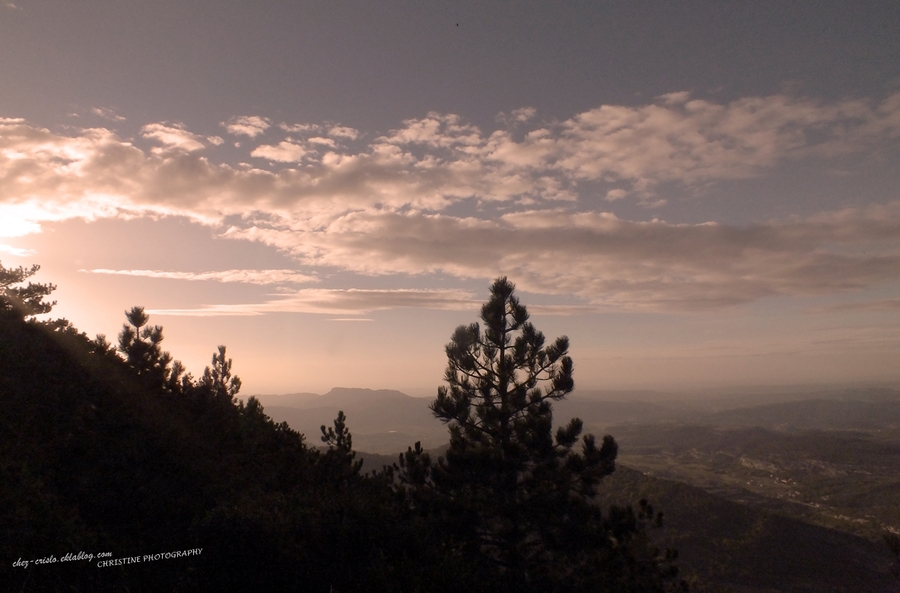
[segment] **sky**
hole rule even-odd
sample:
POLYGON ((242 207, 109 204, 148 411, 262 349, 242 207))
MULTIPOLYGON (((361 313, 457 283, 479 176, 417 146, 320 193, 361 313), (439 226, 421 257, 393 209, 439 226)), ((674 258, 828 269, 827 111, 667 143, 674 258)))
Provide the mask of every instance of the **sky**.
POLYGON ((54 315, 67 318, 82 332, 116 338, 129 308, 142 305, 165 331, 164 347, 198 376, 219 344, 225 344, 247 394, 327 391, 334 386, 400 389, 414 395, 434 395, 446 363, 444 348, 456 326, 476 321, 492 279, 505 274, 547 339, 569 335, 577 388, 686 390, 744 385, 897 384, 900 374, 900 2, 837 2, 478 2, 162 0, 0 1, 0 262, 7 267, 41 265, 35 280, 56 284, 54 315))

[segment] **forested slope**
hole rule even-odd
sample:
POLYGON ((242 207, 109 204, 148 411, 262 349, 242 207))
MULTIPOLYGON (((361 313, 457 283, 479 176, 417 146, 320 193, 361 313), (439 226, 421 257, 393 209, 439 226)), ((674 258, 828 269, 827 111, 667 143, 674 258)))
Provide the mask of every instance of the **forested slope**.
MULTIPOLYGON (((15 584, 14 590, 115 590, 144 591, 236 588, 245 582, 246 590, 343 589, 364 576, 371 581, 381 570, 391 573, 380 548, 378 559, 367 556, 392 522, 378 513, 393 508, 383 500, 390 493, 384 484, 358 477, 346 455, 308 448, 299 434, 268 419, 256 404, 240 405, 211 393, 174 394, 149 388, 113 354, 98 352, 95 344, 73 331, 51 331, 40 325, 6 318, 0 320, 0 403, 5 411, 0 420, 0 504, 3 508, 0 543, 3 582, 15 584), (95 561, 61 562, 23 568, 10 567, 19 558, 28 560, 68 554, 108 552, 118 558, 203 547, 199 557, 97 569, 95 561)), ((397 550, 395 567, 402 567, 402 551, 397 550)))
MULTIPOLYGON (((583 456, 571 451, 581 427, 574 424, 548 448, 543 436, 530 444, 525 436, 550 434, 552 408, 533 391, 514 408, 495 407, 498 428, 512 434, 502 418, 526 411, 530 422, 503 448, 492 442, 456 443, 455 458, 429 460, 416 443, 399 463, 378 472, 363 475, 342 413, 309 444, 286 424, 274 424, 254 397, 243 403, 236 398, 240 383, 222 345, 197 380, 161 348, 162 327, 150 325, 142 307, 129 310, 116 348, 100 336, 91 340, 64 320, 35 321, 53 305, 41 302, 53 285, 31 285, 21 290, 11 287, 37 270, 0 268, 0 474, 0 583, 14 591, 290 591, 305 592, 378 591, 661 592, 680 587, 671 557, 654 549, 643 528, 651 518, 624 506, 604 512, 590 502, 595 484, 614 469, 615 442, 607 436, 601 449, 586 437, 583 456), (507 514, 512 504, 496 505, 500 491, 518 507, 515 517, 507 514), (508 540, 486 539, 481 525, 508 540), (541 471, 532 471, 531 460, 539 458, 541 471), (513 568, 506 558, 525 559, 513 568), (191 555, 158 556, 188 550, 191 555)), ((529 329, 534 352, 572 369, 561 338, 551 351, 540 348, 543 336, 529 329)), ((571 390, 571 376, 551 375, 555 399, 571 390)), ((512 285, 498 280, 511 296, 512 285)))

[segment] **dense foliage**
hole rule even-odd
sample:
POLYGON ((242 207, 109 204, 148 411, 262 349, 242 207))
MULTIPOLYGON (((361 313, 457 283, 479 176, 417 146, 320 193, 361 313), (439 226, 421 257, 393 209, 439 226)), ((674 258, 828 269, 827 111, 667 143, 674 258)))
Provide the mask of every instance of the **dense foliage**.
POLYGON ((42 300, 57 288, 53 285, 29 282, 27 286, 17 286, 40 271, 40 266, 34 265, 29 268, 20 267, 7 269, 0 265, 0 315, 7 316, 24 317, 48 313, 57 302, 48 302, 42 300))
POLYGON ((491 297, 481 310, 484 331, 478 323, 458 327, 446 349, 449 364, 444 377, 449 386, 440 388, 431 408, 436 417, 449 425, 450 447, 436 463, 418 446, 399 459, 399 489, 410 505, 432 520, 438 538, 446 542, 445 553, 454 554, 476 579, 469 586, 515 591, 660 591, 675 581, 672 553, 660 555, 646 540, 644 523, 661 519, 644 500, 637 515, 628 507, 614 508, 605 516, 593 501, 600 480, 614 471, 618 445, 607 435, 599 448, 591 434, 581 437, 581 453, 572 450, 581 435, 582 422, 575 418, 552 434, 552 402, 560 400, 574 388, 573 365, 565 336, 546 346, 544 335, 529 322, 528 312, 514 295, 514 284, 501 277, 491 285, 491 297))
POLYGON ((494 425, 500 432, 483 441, 474 440, 470 429, 465 415, 453 388, 468 389, 462 379, 441 394, 433 409, 443 419, 454 409, 448 459, 426 468, 427 455, 418 447, 405 455, 404 468, 362 475, 343 413, 321 433, 322 447, 313 446, 285 424, 274 424, 254 397, 243 403, 235 398, 241 385, 222 346, 213 355, 211 364, 197 380, 161 348, 162 332, 139 306, 129 310, 116 348, 101 335, 92 340, 64 320, 36 321, 52 305, 43 302, 53 285, 16 286, 37 270, 4 270, 0 325, 0 502, 0 581, 19 591, 387 591, 500 590, 598 590, 597 585, 618 590, 658 590, 669 573, 644 536, 642 525, 653 513, 618 508, 605 515, 586 501, 599 477, 611 471, 616 449, 611 439, 599 448, 585 438, 580 455, 570 451, 581 430, 576 421, 549 441, 549 402, 571 389, 571 365, 562 342, 548 348, 517 312, 527 342, 512 349, 541 362, 530 379, 498 368, 490 380, 508 383, 509 406, 494 425), (97 568, 97 558, 13 568, 15 561, 105 552, 119 558, 202 547, 197 557, 97 568), (549 377, 551 390, 539 391, 534 383, 549 377), (420 485, 436 485, 431 497, 420 485), (416 463, 428 474, 416 478, 416 463), (514 432, 502 434, 504 421, 514 432), (460 529, 460 518, 473 522, 460 529))

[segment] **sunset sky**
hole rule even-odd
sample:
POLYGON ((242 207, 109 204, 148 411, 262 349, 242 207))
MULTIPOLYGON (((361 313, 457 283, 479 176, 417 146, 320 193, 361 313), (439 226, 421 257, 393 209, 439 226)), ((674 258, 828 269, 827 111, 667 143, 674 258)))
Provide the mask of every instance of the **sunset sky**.
POLYGON ((414 395, 433 395, 445 365, 444 347, 457 325, 475 321, 492 278, 507 274, 547 338, 569 335, 577 387, 676 390, 733 385, 900 382, 900 2, 398 2, 186 0, 17 0, 0 2, 0 260, 5 267, 41 264, 38 280, 57 284, 55 312, 84 332, 116 338, 128 308, 141 304, 165 330, 165 347, 197 376, 218 344, 226 344, 245 394, 327 390, 334 386, 402 389, 414 395))

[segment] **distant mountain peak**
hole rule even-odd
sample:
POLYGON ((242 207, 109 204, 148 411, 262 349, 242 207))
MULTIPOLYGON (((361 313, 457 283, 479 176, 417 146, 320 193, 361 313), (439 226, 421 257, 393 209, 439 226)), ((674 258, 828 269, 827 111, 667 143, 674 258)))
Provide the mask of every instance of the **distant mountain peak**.
POLYGON ((265 408, 276 406, 283 407, 308 409, 317 408, 345 408, 345 412, 349 410, 369 407, 373 405, 392 403, 418 402, 419 400, 397 390, 341 387, 335 387, 323 395, 311 393, 301 393, 277 395, 256 395, 265 408))
POLYGON ((321 396, 321 402, 330 404, 339 401, 344 401, 356 403, 370 403, 375 401, 412 399, 411 396, 397 390, 381 389, 375 390, 367 388, 333 387, 329 392, 321 396))

